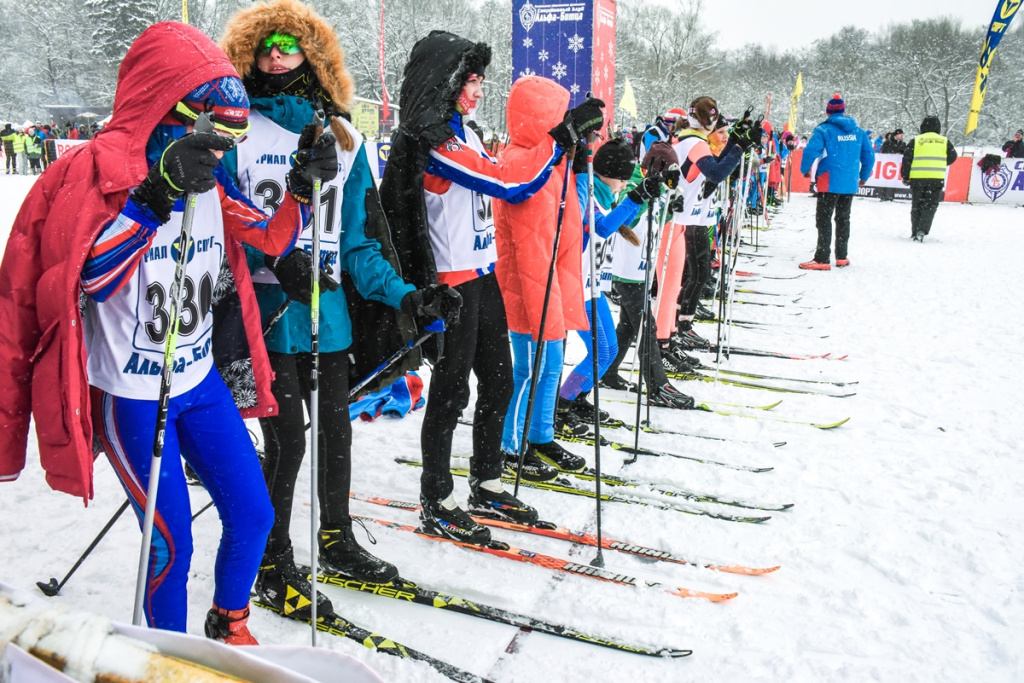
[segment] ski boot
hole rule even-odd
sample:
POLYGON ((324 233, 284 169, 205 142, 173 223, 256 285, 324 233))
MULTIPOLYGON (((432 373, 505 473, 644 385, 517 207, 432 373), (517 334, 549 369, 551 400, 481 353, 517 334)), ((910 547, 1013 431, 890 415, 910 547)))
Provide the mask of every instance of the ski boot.
MULTIPOLYGON (((588 401, 585 393, 581 393, 569 403, 571 407, 570 409, 581 422, 593 424, 595 413, 595 406, 588 401)), ((606 410, 599 410, 600 422, 607 422, 611 416, 606 410)), ((560 405, 564 399, 559 398, 560 405)))
POLYGON ((683 349, 672 341, 659 341, 662 364, 666 372, 687 374, 692 372, 695 367, 700 364, 699 360, 685 353, 683 349))
MULTIPOLYGON (((464 511, 458 507, 453 496, 449 495, 444 501, 438 501, 430 500, 421 495, 421 503, 420 516, 421 523, 420 530, 426 533, 451 540, 478 545, 487 545, 491 540, 491 535, 488 528, 477 523, 464 511)), ((471 508, 473 498, 472 493, 470 498, 471 508)))
POLYGON ((710 349, 710 342, 697 334, 692 328, 692 321, 687 320, 685 321, 680 321, 676 332, 671 338, 675 342, 674 347, 681 347, 684 351, 689 350, 706 350, 710 349))
MULTIPOLYGON (((535 452, 532 443, 525 454, 521 476, 523 480, 537 483, 551 481, 558 477, 558 470, 539 458, 535 452)), ((505 452, 505 467, 514 474, 518 468, 518 454, 505 452)))
POLYGON ((500 479, 485 481, 469 477, 470 493, 467 503, 469 511, 475 514, 499 519, 525 525, 533 525, 538 521, 538 514, 536 509, 524 503, 503 489, 500 479))
MULTIPOLYGON (((311 616, 311 596, 313 591, 308 578, 308 571, 300 571, 294 563, 292 547, 290 543, 285 549, 276 553, 268 553, 264 555, 254 587, 258 600, 271 606, 282 616, 300 620, 309 620, 311 616)), ((334 614, 332 602, 324 595, 317 590, 317 615, 334 614)))
POLYGON ((684 410, 694 409, 695 401, 692 397, 680 392, 673 386, 669 383, 662 386, 653 388, 648 390, 648 402, 651 406, 662 407, 684 410))
POLYGON ((707 322, 714 322, 716 319, 716 314, 701 303, 698 304, 694 319, 698 321, 707 322))
POLYGON ((207 615, 204 627, 205 634, 208 638, 222 642, 229 645, 260 645, 248 630, 247 623, 250 612, 248 604, 244 609, 230 611, 222 609, 213 604, 207 615))
POLYGON ((581 421, 577 415, 572 411, 572 403, 559 397, 554 419, 554 428, 557 433, 569 436, 584 436, 590 432, 590 426, 581 421))
POLYGON ((548 463, 561 471, 568 472, 581 471, 586 465, 585 459, 568 451, 555 441, 541 444, 530 444, 531 449, 541 461, 548 463))
POLYGON ((336 524, 322 525, 319 531, 319 563, 322 570, 328 573, 344 575, 366 583, 387 584, 398 578, 399 573, 395 566, 369 553, 358 544, 353 533, 351 519, 347 518, 336 524))
POLYGON ((610 389, 635 393, 637 388, 636 384, 625 379, 616 371, 605 372, 605 374, 598 385, 602 388, 610 389))

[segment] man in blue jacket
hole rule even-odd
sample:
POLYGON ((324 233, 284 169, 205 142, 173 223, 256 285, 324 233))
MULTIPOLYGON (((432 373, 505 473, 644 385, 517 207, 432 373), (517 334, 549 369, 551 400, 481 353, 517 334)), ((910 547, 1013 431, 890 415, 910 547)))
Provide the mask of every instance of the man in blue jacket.
POLYGON ((814 161, 819 159, 816 182, 817 193, 816 223, 818 234, 817 248, 813 260, 800 264, 800 269, 817 270, 830 270, 830 249, 832 241, 832 222, 834 213, 836 227, 835 252, 837 268, 848 266, 847 249, 850 231, 850 215, 853 197, 869 178, 874 166, 874 153, 868 136, 851 117, 845 116, 845 104, 839 93, 835 93, 826 106, 827 120, 816 127, 802 157, 801 173, 808 178, 814 161))

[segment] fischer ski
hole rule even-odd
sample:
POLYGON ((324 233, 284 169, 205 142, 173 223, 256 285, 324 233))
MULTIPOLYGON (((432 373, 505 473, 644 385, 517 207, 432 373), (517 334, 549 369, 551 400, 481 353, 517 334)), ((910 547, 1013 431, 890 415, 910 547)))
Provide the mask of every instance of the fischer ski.
MULTIPOLYGON (((767 375, 722 368, 717 368, 718 373, 727 374, 756 379, 763 379, 825 385, 843 387, 857 385, 859 381, 843 382, 797 378, 791 377, 767 375)), ((714 372, 717 369, 713 366, 701 364, 696 369, 714 372)))
MULTIPOLYGON (((378 652, 406 659, 423 662, 451 680, 461 683, 492 683, 487 679, 465 671, 448 663, 425 654, 361 627, 336 614, 318 615, 317 630, 333 635, 350 639, 378 652)), ((254 593, 251 597, 252 604, 279 614, 283 613, 271 604, 260 601, 254 593)), ((298 619, 292 616, 287 616, 292 620, 309 624, 309 619, 298 619)))
MULTIPOLYGON (((832 360, 844 360, 849 356, 832 357, 831 353, 827 353, 822 355, 793 355, 779 352, 745 348, 741 347, 731 346, 722 351, 727 355, 731 354, 764 357, 778 358, 794 360, 819 360, 823 359, 832 360)), ((716 353, 719 349, 713 342, 708 350, 711 353, 716 353)))
POLYGON ((645 581, 606 569, 585 565, 519 548, 500 542, 493 541, 487 545, 475 545, 425 533, 410 525, 372 518, 353 516, 353 519, 361 519, 371 521, 384 527, 409 533, 413 533, 422 538, 453 545, 470 550, 503 558, 545 567, 552 570, 626 586, 637 587, 642 584, 652 588, 659 588, 672 595, 684 598, 702 598, 714 602, 721 602, 735 598, 739 593, 715 593, 682 588, 667 587, 657 582, 645 581))
MULTIPOLYGON (((601 501, 638 505, 658 509, 707 517, 724 521, 744 523, 761 523, 770 519, 770 516, 739 516, 714 512, 671 501, 665 501, 628 494, 611 494, 602 492, 601 501)), ((564 476, 550 481, 542 482, 520 481, 520 486, 585 497, 593 499, 596 495, 596 491, 577 486, 564 476)), ((450 471, 454 476, 469 477, 469 470, 451 466, 450 471)), ((415 467, 423 467, 421 462, 396 458, 397 463, 415 467)), ((514 481, 514 475, 507 470, 502 473, 502 480, 508 482, 514 481)))
MULTIPOLYGON (((677 372, 666 372, 667 376, 672 379, 691 381, 696 380, 713 383, 717 382, 743 388, 756 389, 781 393, 805 394, 835 398, 846 398, 855 396, 856 392, 837 394, 811 389, 801 389, 777 386, 739 379, 731 379, 727 377, 716 377, 695 371, 685 373, 677 372)), ((729 407, 769 410, 771 408, 720 403, 717 404, 729 407)), ((698 404, 702 407, 706 404, 698 404)))
MULTIPOLYGON (((613 550, 654 561, 662 561, 705 568, 722 572, 746 575, 763 575, 779 570, 780 566, 761 568, 748 567, 739 565, 705 564, 688 560, 667 551, 641 546, 602 536, 601 548, 613 550)), ((498 518, 479 515, 472 515, 473 519, 483 525, 522 533, 526 533, 589 546, 597 548, 597 536, 585 532, 572 530, 547 521, 539 521, 534 525, 525 525, 498 518)), ((410 511, 419 511, 419 504, 376 497, 362 497, 350 494, 354 499, 374 504, 410 511)))
POLYGON ((616 640, 588 634, 569 627, 514 613, 488 605, 431 590, 401 579, 389 584, 375 584, 363 582, 343 575, 331 574, 318 574, 318 581, 323 584, 448 611, 454 612, 516 627, 528 631, 533 631, 630 653, 671 658, 677 658, 691 655, 693 650, 664 647, 654 648, 629 644, 616 640))
MULTIPOLYGON (((709 406, 721 406, 725 407, 765 411, 769 411, 781 404, 782 400, 777 401, 769 404, 759 405, 742 404, 714 401, 706 401, 696 400, 694 409, 706 412, 716 412, 709 406)), ((619 403, 623 403, 635 405, 635 400, 628 400, 616 398, 606 398, 607 401, 619 403)), ((665 373, 669 378, 680 379, 686 379, 690 377, 681 373, 665 373)), ((613 426, 613 428, 626 426, 626 423, 620 420, 622 425, 613 426)))

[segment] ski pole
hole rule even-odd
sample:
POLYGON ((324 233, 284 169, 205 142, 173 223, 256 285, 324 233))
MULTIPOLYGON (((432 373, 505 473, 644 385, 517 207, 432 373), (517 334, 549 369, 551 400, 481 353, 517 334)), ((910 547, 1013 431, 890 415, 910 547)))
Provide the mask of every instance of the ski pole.
POLYGON ((563 224, 571 167, 575 155, 576 145, 566 152, 565 160, 566 164, 564 172, 563 185, 553 242, 552 253, 537 338, 536 349, 534 356, 523 429, 519 445, 518 464, 513 495, 518 496, 522 470, 524 465, 528 442, 529 427, 532 419, 537 386, 542 365, 544 346, 544 336, 551 293, 556 268, 558 251, 563 224))
POLYGON ((638 376, 634 433, 634 454, 623 463, 630 464, 636 462, 639 445, 641 402, 641 397, 646 373, 648 384, 648 393, 651 393, 652 361, 652 345, 657 342, 651 338, 651 332, 654 328, 651 317, 651 298, 650 294, 653 245, 653 202, 649 202, 647 215, 646 260, 643 297, 644 307, 641 316, 640 336, 638 338, 637 355, 640 359, 640 371, 638 376))
POLYGON ((590 276, 591 349, 592 361, 594 408, 593 422, 594 426, 594 450, 596 477, 595 481, 596 491, 596 526, 598 542, 597 553, 590 565, 603 568, 605 564, 600 541, 602 534, 601 495, 600 406, 599 398, 598 317, 598 298, 599 294, 598 281, 600 274, 597 268, 597 234, 595 222, 595 211, 594 154, 593 147, 596 135, 592 133, 588 136, 587 148, 588 220, 590 235, 588 250, 589 254, 590 276))
MULTIPOLYGON (((186 193, 185 197, 177 260, 170 295, 169 323, 165 341, 164 364, 158 402, 158 409, 147 490, 146 506, 143 521, 143 537, 140 555, 133 613, 133 625, 142 626, 143 613, 152 544, 152 536, 162 460, 169 401, 175 361, 175 354, 186 270, 190 249, 191 233, 198 193, 186 193)), ((194 127, 195 134, 213 132, 214 127, 208 113, 199 115, 194 127)))
POLYGON ((435 334, 443 333, 445 329, 444 320, 438 319, 426 326, 425 333, 411 340, 395 352, 379 366, 349 390, 348 398, 351 402, 364 387, 369 384, 412 351, 420 346, 435 334))
POLYGON ((110 519, 67 573, 62 580, 58 583, 55 577, 51 578, 48 582, 36 582, 37 587, 46 595, 50 597, 56 596, 66 583, 105 536, 116 522, 129 506, 129 500, 126 499, 110 519))
POLYGON ((273 313, 264 326, 262 334, 266 336, 270 331, 285 314, 291 303, 291 299, 286 299, 286 301, 273 313))
MULTIPOLYGON (((320 211, 322 182, 318 174, 314 173, 311 203, 312 221, 312 250, 311 339, 312 366, 310 388, 310 405, 311 443, 310 453, 311 477, 311 509, 310 532, 311 547, 310 584, 313 588, 311 607, 311 645, 316 648, 317 640, 317 610, 316 585, 318 569, 318 541, 319 521, 318 502, 319 412, 319 335, 320 289, 319 284, 321 255, 320 251, 321 219, 320 211)), ((314 115, 313 123, 316 128, 315 139, 319 139, 324 127, 324 112, 319 108, 314 115)))

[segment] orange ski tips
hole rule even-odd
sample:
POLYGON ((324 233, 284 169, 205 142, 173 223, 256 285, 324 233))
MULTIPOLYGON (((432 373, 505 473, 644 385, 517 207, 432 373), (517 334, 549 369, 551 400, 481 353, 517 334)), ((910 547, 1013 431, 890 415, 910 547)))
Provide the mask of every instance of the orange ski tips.
POLYGON ((722 602, 730 600, 738 596, 738 592, 728 593, 716 593, 700 591, 683 588, 680 588, 674 591, 667 591, 674 595, 685 598, 699 598, 706 599, 712 602, 722 602))
POLYGON ((707 565, 707 568, 723 572, 745 575, 765 575, 779 570, 782 566, 777 566, 766 568, 756 568, 733 565, 722 566, 712 565, 707 565))

